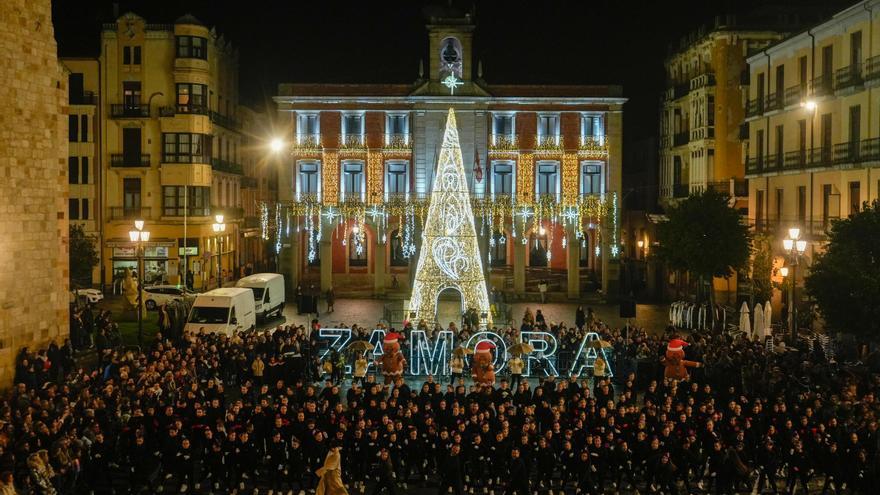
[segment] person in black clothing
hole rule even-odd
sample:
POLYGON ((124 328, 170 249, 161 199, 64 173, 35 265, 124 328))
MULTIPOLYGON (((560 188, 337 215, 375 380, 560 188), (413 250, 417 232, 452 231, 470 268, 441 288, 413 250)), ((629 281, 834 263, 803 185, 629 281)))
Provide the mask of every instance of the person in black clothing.
POLYGON ((521 495, 531 495, 529 475, 529 468, 521 457, 519 448, 515 447, 511 449, 511 459, 509 464, 508 479, 508 484, 504 495, 510 495, 514 494, 521 495))
POLYGON ((380 493, 386 489, 389 495, 396 495, 397 491, 396 488, 397 476, 388 448, 382 448, 379 453, 379 457, 374 472, 374 478, 376 481, 373 492, 374 495, 380 493))
POLYGON ((438 495, 445 495, 450 488, 454 495, 464 495, 462 462, 460 453, 461 449, 459 445, 453 444, 449 450, 442 463, 443 469, 438 473, 440 477, 440 483, 438 487, 438 495))

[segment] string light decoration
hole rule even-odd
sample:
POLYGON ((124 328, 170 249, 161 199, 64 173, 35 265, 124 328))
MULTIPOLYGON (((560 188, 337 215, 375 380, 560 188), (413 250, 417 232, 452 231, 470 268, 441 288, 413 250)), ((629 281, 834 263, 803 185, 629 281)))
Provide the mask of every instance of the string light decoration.
POLYGON ((571 153, 564 153, 562 161, 562 173, 561 177, 562 195, 562 199, 564 203, 571 203, 575 201, 579 195, 579 180, 580 176, 578 168, 578 158, 577 154, 571 153))
POLYGON ((367 196, 372 204, 377 204, 381 202, 384 195, 384 162, 382 153, 378 151, 368 151, 367 156, 367 196))
POLYGON ((281 204, 276 202, 275 215, 275 227, 274 231, 275 235, 275 246, 276 254, 280 254, 282 246, 282 233, 281 228, 282 224, 281 215, 281 204))
POLYGON ((331 205, 336 204, 339 192, 339 173, 340 175, 338 154, 333 151, 325 151, 323 156, 321 176, 322 180, 322 185, 323 203, 331 205))
POLYGON ((449 288, 457 289, 462 295, 465 307, 475 309, 481 316, 481 328, 491 324, 491 314, 469 191, 464 169, 454 110, 449 110, 427 217, 424 225, 422 246, 418 261, 410 302, 409 315, 417 321, 423 320, 430 322, 435 321, 437 298, 442 291, 449 288))
POLYGON ((260 204, 260 215, 261 233, 261 237, 264 241, 269 239, 269 205, 264 202, 260 204))
POLYGON ((516 163, 517 184, 517 188, 516 192, 520 203, 524 203, 531 204, 534 200, 534 191, 535 187, 534 170, 535 162, 533 153, 522 153, 516 163))

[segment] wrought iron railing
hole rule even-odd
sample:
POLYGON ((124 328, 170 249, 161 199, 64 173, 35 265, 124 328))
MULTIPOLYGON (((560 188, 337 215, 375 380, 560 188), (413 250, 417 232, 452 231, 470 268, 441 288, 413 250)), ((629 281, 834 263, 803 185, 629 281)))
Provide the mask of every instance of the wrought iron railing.
POLYGON ((111 154, 111 167, 151 167, 151 155, 143 153, 118 153, 116 154, 111 154))
POLYGON ((127 207, 121 206, 119 207, 110 207, 110 220, 129 220, 138 219, 147 220, 151 219, 151 207, 127 207))
POLYGON ((150 118, 150 109, 148 105, 139 103, 124 103, 122 104, 112 104, 110 111, 111 118, 150 118))
POLYGON ((212 169, 216 171, 235 174, 243 175, 243 169, 242 165, 230 161, 217 158, 212 158, 211 161, 212 169))
POLYGON ((515 134, 491 134, 489 137, 489 143, 488 147, 490 152, 507 152, 516 151, 519 149, 518 136, 515 134))

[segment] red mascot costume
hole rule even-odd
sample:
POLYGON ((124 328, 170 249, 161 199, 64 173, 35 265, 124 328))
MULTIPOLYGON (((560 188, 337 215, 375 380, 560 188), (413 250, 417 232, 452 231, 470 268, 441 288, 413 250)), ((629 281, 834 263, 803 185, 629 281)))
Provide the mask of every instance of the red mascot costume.
POLYGON ((379 361, 381 367, 385 385, 390 385, 399 376, 401 376, 406 365, 406 361, 401 352, 399 343, 400 335, 392 332, 385 335, 383 341, 383 354, 379 361))
POLYGON ((492 342, 486 341, 480 341, 476 347, 472 362, 472 375, 474 382, 483 385, 493 386, 495 382, 495 375, 493 363, 494 360, 492 352, 496 347, 492 342))
POLYGON ((689 379, 688 367, 700 367, 702 363, 685 360, 684 347, 688 345, 684 340, 678 339, 673 339, 669 341, 665 355, 662 361, 665 367, 664 376, 667 379, 672 379, 680 381, 685 381, 689 379))

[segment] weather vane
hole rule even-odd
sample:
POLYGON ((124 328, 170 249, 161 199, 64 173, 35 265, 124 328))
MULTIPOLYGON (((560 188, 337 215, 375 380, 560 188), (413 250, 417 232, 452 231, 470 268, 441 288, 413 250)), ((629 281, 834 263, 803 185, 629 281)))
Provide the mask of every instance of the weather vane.
POLYGON ((463 85, 463 82, 455 77, 454 73, 450 73, 441 83, 450 89, 450 94, 454 94, 455 88, 463 85))

